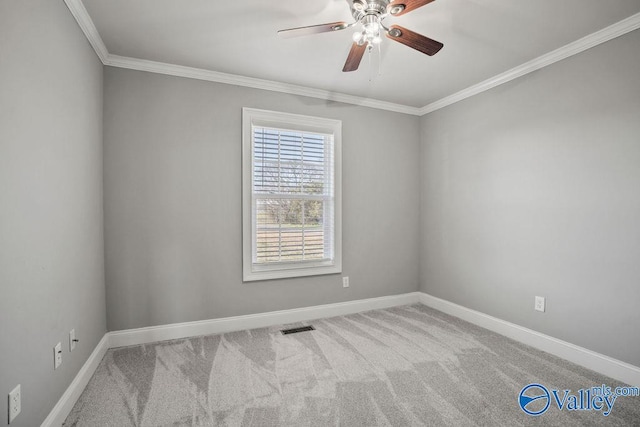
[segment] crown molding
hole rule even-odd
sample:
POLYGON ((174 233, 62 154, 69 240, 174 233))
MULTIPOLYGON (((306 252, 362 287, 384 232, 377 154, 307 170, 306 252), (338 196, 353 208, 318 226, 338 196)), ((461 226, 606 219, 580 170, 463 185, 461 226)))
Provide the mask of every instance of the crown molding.
POLYGON ((456 93, 429 104, 420 109, 420 116, 424 115, 458 102, 503 84, 567 58, 637 29, 640 28, 640 12, 601 30, 584 37, 530 61, 456 93))
POLYGON ((420 108, 373 99, 361 97, 314 88, 255 78, 178 65, 120 56, 109 53, 97 29, 81 0, 63 0, 76 20, 98 56, 104 65, 201 80, 254 88, 308 97, 395 112, 418 116, 420 112, 420 108))
POLYGON ((63 0, 76 20, 98 56, 104 65, 181 77, 221 83, 308 97, 418 116, 422 116, 486 91, 552 64, 582 52, 593 47, 640 28, 640 13, 633 15, 614 24, 505 72, 420 108, 320 89, 249 77, 178 65, 121 56, 110 54, 81 0, 63 0))
POLYGON ((224 73, 208 70, 165 63, 114 55, 109 53, 96 27, 81 0, 63 0, 76 20, 98 56, 104 65, 175 76, 228 84, 303 96, 325 100, 413 115, 419 115, 420 108, 410 106, 313 88, 273 81, 224 73))
POLYGON ((63 0, 77 22, 101 61, 104 65, 109 53, 98 31, 88 13, 81 0, 63 0))
POLYGON ((272 91, 350 104, 412 115, 420 115, 420 108, 398 104, 319 89, 267 80, 219 72, 209 70, 121 56, 109 54, 104 62, 105 65, 110 66, 135 70, 208 81, 272 91))

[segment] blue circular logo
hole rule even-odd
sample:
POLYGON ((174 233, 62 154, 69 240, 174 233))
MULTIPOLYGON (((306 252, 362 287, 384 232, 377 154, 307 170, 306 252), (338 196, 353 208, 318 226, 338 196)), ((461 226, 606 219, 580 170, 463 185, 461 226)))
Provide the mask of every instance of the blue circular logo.
POLYGON ((550 405, 550 395, 548 390, 541 384, 529 384, 522 389, 519 395, 519 404, 522 410, 527 414, 533 416, 538 416, 546 412, 550 405))

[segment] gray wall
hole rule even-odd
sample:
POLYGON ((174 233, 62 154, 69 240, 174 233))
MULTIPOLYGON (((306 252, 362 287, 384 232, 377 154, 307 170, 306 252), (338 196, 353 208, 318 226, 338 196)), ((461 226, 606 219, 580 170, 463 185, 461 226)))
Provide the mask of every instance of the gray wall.
POLYGON ((104 113, 106 276, 109 330, 116 330, 285 309, 411 292, 418 289, 419 211, 419 159, 420 121, 418 117, 254 89, 105 67, 105 109, 104 113), (342 288, 340 275, 243 283, 241 267, 241 107, 251 107, 339 119, 343 121, 343 274, 350 276, 351 288, 342 288))
MULTIPOLYGON (((410 292, 420 290, 640 366, 640 343, 637 339, 640 263, 640 68, 638 31, 420 119, 415 117, 271 92, 106 67, 103 116, 103 68, 62 2, 34 0, 27 2, 0 2, 0 283, 2 294, 0 301, 0 392, 5 396, 17 384, 22 383, 23 411, 12 426, 38 426, 51 410, 107 329, 115 330, 300 307, 410 292), (343 176, 344 274, 351 277, 351 288, 343 289, 339 275, 249 283, 241 282, 241 110, 243 106, 343 119, 343 176), (63 366, 54 372, 51 347, 60 340, 64 344, 63 366), (547 314, 533 312, 533 295, 547 296, 547 314), (81 341, 75 352, 68 353, 68 332, 75 327, 81 341), (106 242, 103 233, 103 117, 104 121, 104 193, 106 242)), ((7 414, 6 397, 0 409, 7 414)))
POLYGON ((640 309, 640 67, 640 31, 634 32, 474 97, 428 115, 422 118, 421 291, 640 366, 640 309), (543 314, 533 310, 535 294, 547 297, 547 312, 543 314))
POLYGON ((26 1, 0 1, 0 349, 0 425, 7 425, 7 395, 19 382, 22 386, 22 412, 11 426, 35 426, 41 423, 59 399, 106 331, 105 297, 103 259, 102 182, 102 65, 62 1, 31 0, 26 1), (63 344, 63 364, 57 371, 53 370, 53 347, 60 340, 63 344), (74 327, 81 341, 73 354, 68 351, 68 333, 74 327))

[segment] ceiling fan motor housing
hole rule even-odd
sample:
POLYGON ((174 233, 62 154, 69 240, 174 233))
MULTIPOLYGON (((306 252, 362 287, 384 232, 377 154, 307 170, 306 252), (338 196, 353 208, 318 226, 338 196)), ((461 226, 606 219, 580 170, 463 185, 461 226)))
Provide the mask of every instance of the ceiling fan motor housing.
POLYGON ((353 0, 353 4, 352 11, 353 17, 358 21, 367 15, 374 15, 381 16, 387 13, 390 4, 390 0, 353 0))

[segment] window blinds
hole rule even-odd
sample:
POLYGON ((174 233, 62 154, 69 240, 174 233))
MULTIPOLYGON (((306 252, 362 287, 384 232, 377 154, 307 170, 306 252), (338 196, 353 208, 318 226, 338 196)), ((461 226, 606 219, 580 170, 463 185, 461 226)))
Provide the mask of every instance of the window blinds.
POLYGON ((334 257, 334 207, 335 203, 334 162, 334 139, 332 135, 303 132, 257 126, 252 126, 253 157, 252 184, 253 228, 254 236, 253 263, 259 265, 282 264, 304 265, 319 261, 332 261, 334 257))

